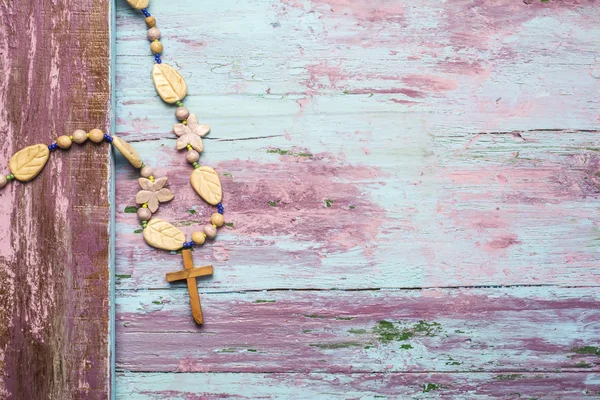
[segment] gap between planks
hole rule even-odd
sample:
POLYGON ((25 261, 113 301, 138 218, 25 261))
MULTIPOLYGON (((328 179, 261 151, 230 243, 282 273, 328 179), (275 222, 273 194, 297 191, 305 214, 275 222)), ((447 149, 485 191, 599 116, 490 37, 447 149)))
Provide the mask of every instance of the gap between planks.
MULTIPOLYGON (((253 293, 276 292, 325 292, 329 291, 348 292, 390 291, 416 291, 438 289, 442 290, 483 289, 523 288, 551 288, 564 289, 595 288, 600 287, 600 285, 574 285, 542 284, 534 285, 526 284, 516 284, 512 285, 489 285, 467 286, 442 286, 420 287, 390 287, 368 288, 351 288, 347 289, 333 288, 282 288, 260 289, 235 290, 229 291, 207 291, 205 286, 204 291, 200 290, 200 293, 213 294, 238 294, 253 293)), ((158 288, 147 288, 143 289, 133 288, 117 288, 117 292, 125 292, 130 291, 137 292, 141 290, 154 291, 168 291, 180 288, 183 288, 184 284, 173 283, 171 287, 167 288, 162 287, 158 288)), ((201 285, 198 289, 202 289, 201 285)))
MULTIPOLYGON (((551 374, 588 374, 598 375, 598 371, 577 371, 573 370, 549 372, 547 371, 523 370, 488 370, 484 371, 476 370, 464 370, 446 371, 425 370, 416 372, 406 371, 372 372, 337 372, 333 373, 327 372, 309 372, 305 375, 319 375, 323 374, 332 375, 358 376, 363 375, 429 375, 433 374, 440 375, 454 375, 458 374, 481 375, 486 375, 497 374, 501 375, 520 374, 548 375, 551 374)), ((130 370, 117 368, 115 373, 140 374, 174 374, 183 375, 187 374, 194 375, 203 375, 207 373, 203 371, 195 371, 191 372, 183 371, 154 371, 130 370)), ((269 371, 265 372, 229 371, 207 371, 211 374, 243 375, 254 374, 259 375, 276 374, 297 375, 306 373, 287 371, 269 371)))
MULTIPOLYGON (((203 140, 215 141, 220 142, 227 142, 242 141, 255 140, 275 138, 280 137, 284 137, 284 135, 267 135, 269 136, 246 137, 241 138, 223 139, 213 137, 209 138, 210 137, 204 137, 203 140)), ((162 137, 157 137, 159 138, 139 139, 129 140, 129 143, 136 143, 156 141, 160 141, 166 139, 162 137)))

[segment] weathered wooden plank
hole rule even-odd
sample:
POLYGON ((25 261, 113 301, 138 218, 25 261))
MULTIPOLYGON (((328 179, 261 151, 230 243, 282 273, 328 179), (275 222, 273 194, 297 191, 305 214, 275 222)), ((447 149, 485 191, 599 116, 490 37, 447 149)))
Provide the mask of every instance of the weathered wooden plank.
POLYGON ((177 285, 177 290, 121 291, 118 298, 117 369, 126 371, 197 372, 325 372, 334 373, 478 371, 581 372, 598 371, 600 367, 598 291, 593 288, 550 288, 456 289, 353 291, 280 291, 202 295, 206 324, 199 330, 190 315, 187 291, 183 285, 177 285))
MULTIPOLYGON (((361 97, 363 106, 377 104, 391 111, 410 113, 406 119, 420 122, 423 128, 454 120, 461 120, 460 128, 490 129, 583 128, 596 126, 598 71, 594 68, 599 30, 591 21, 597 20, 599 11, 593 1, 527 4, 505 0, 490 4, 465 1, 438 2, 418 1, 403 6, 398 20, 353 19, 353 8, 369 7, 362 1, 358 7, 339 4, 329 8, 326 1, 298 1, 291 5, 276 1, 249 1, 242 4, 232 0, 192 8, 184 0, 175 0, 167 6, 153 8, 170 22, 162 25, 167 61, 175 60, 190 83, 190 96, 186 101, 209 115, 236 117, 242 112, 247 122, 254 123, 250 109, 255 105, 267 104, 272 107, 284 100, 296 101, 294 113, 302 114, 289 134, 304 137, 303 121, 309 115, 321 111, 323 96, 334 97, 338 112, 363 113, 362 107, 344 107, 344 97, 361 97), (188 24, 190 12, 211 17, 201 25, 188 24), (236 98, 243 99, 243 108, 236 104, 236 98), (220 101, 213 98, 215 94, 222 95, 220 101)), ((144 37, 139 30, 139 21, 133 13, 124 10, 119 15, 118 55, 119 97, 143 107, 145 111, 120 120, 119 129, 143 134, 151 127, 142 123, 146 115, 155 115, 157 102, 148 79, 135 72, 149 50, 136 42, 144 37)), ((280 124, 270 124, 270 130, 281 130, 280 124)), ((369 130, 382 134, 374 123, 369 130)), ((161 122, 153 118, 153 125, 161 122)))
MULTIPOLYGON (((324 146, 317 137, 307 137, 304 144, 318 153, 290 146, 284 137, 259 140, 207 141, 204 162, 220 170, 225 192, 226 220, 232 225, 221 230, 216 241, 208 243, 194 253, 196 258, 215 266, 215 276, 204 286, 217 291, 282 288, 347 288, 420 287, 519 284, 599 285, 597 239, 599 183, 595 173, 599 161, 594 146, 595 133, 539 131, 435 138, 428 146, 435 154, 418 151, 420 132, 404 132, 403 146, 386 148, 383 141, 375 157, 364 155, 358 141, 344 145, 345 137, 334 137, 324 146), (339 157, 323 150, 343 145, 351 156, 339 157), (244 154, 243 159, 231 159, 231 155, 244 154), (262 271, 260 279, 248 271, 262 271), (283 155, 277 149, 289 149, 291 153, 283 155), (404 162, 399 170, 396 160, 404 162)), ((169 288, 163 275, 181 262, 178 257, 144 246, 135 214, 123 212, 136 195, 135 175, 126 169, 118 171, 117 231, 119 236, 117 272, 121 277, 118 288, 169 288)), ((188 171, 181 156, 172 147, 172 139, 137 143, 146 160, 160 154, 151 164, 167 174, 176 199, 162 207, 159 214, 189 234, 203 225, 213 210, 202 204, 188 182, 187 173, 170 171, 188 171)))
MULTIPOLYGON (((42 172, 34 181, 24 184, 14 182, 0 191, 0 372, 0 397, 20 399, 106 399, 110 391, 109 332, 109 173, 110 159, 107 145, 91 145, 53 154, 42 172)), ((68 134, 75 129, 110 128, 110 33, 109 0, 55 1, 10 0, 0 3, 0 132, 0 174, 6 174, 9 157, 23 147, 39 143, 49 144, 62 134, 68 134)))
POLYGON ((202 372, 177 374, 147 373, 118 373, 117 378, 117 393, 119 397, 135 400, 232 398, 239 399, 272 399, 279 398, 302 399, 343 399, 354 398, 367 399, 382 398, 392 399, 403 398, 420 399, 424 398, 463 399, 493 399, 498 398, 545 399, 584 398, 596 396, 600 391, 600 375, 588 373, 582 374, 556 373, 494 374, 484 373, 472 374, 450 373, 382 373, 364 374, 286 373, 264 374, 257 373, 223 374, 202 372))

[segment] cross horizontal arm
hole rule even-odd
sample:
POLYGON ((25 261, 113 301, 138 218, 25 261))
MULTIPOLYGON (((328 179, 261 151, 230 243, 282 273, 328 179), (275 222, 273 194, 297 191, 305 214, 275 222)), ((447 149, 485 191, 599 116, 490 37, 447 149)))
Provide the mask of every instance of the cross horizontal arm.
POLYGON ((213 274, 213 266, 205 266, 196 268, 183 270, 175 272, 171 272, 166 274, 167 281, 170 282, 187 279, 187 278, 191 278, 209 275, 213 274))

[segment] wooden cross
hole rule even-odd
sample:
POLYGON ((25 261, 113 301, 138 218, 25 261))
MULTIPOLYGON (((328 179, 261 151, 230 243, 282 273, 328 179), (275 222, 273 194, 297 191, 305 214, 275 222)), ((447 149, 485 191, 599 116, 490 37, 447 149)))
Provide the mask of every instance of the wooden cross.
POLYGON ((184 270, 168 273, 166 275, 167 281, 170 282, 186 279, 189 293, 192 312, 193 317, 197 324, 203 324, 203 318, 200 301, 196 279, 198 277, 205 276, 213 274, 213 266, 207 266, 194 268, 191 250, 183 250, 182 253, 184 265, 184 270))

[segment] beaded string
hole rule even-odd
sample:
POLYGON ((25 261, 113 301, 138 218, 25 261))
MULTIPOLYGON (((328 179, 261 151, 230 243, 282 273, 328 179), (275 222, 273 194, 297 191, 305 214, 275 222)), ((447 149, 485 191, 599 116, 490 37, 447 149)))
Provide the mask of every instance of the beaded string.
MULTIPOLYGON (((182 249, 189 249, 196 245, 203 245, 206 239, 212 239, 217 235, 217 228, 224 226, 224 207, 221 201, 222 193, 220 181, 214 169, 199 164, 200 152, 204 151, 201 138, 210 132, 210 127, 199 124, 196 116, 185 107, 181 100, 187 93, 187 86, 182 76, 171 67, 162 63, 161 56, 164 47, 160 42, 160 31, 156 26, 156 20, 145 7, 140 9, 144 16, 148 29, 147 34, 156 65, 163 67, 153 71, 154 84, 159 95, 166 103, 178 105, 174 115, 180 123, 174 125, 174 132, 178 137, 177 150, 187 149, 186 159, 195 169, 191 177, 191 183, 198 194, 208 203, 217 207, 217 212, 211 215, 210 223, 205 225, 202 231, 193 232, 190 241, 186 241, 182 232, 167 222, 153 217, 160 203, 169 201, 174 197, 172 192, 165 187, 168 178, 155 178, 153 169, 144 164, 136 150, 128 143, 116 135, 111 136, 96 128, 87 132, 80 129, 76 130, 69 135, 62 135, 49 145, 38 144, 24 148, 13 155, 9 162, 10 174, 0 174, 0 189, 15 180, 26 182, 32 180, 42 171, 51 153, 59 149, 66 150, 70 149, 73 143, 84 144, 88 139, 97 144, 105 141, 114 146, 136 168, 140 169, 139 183, 142 189, 136 196, 136 203, 140 205, 137 211, 137 215, 143 229, 144 238, 148 244, 156 248, 172 251, 182 249)), ((134 8, 138 8, 131 0, 127 0, 134 8)), ((141 0, 141 3, 149 4, 147 0, 141 0)))
POLYGON ((116 135, 109 135, 96 128, 88 132, 79 129, 68 135, 61 135, 51 145, 39 144, 33 145, 20 150, 12 156, 9 162, 10 174, 0 176, 0 189, 16 179, 24 183, 35 178, 45 166, 51 153, 59 149, 66 150, 70 149, 73 142, 82 145, 88 140, 98 144, 106 141, 116 149, 129 161, 132 166, 140 170, 140 177, 138 181, 142 189, 136 194, 137 216, 143 229, 144 240, 150 245, 158 249, 173 251, 182 249, 185 271, 167 274, 167 281, 186 279, 190 293, 190 302, 194 319, 198 324, 203 324, 203 319, 198 292, 195 281, 196 277, 212 274, 212 266, 194 269, 190 249, 195 245, 203 245, 206 240, 215 238, 218 228, 224 225, 224 207, 222 203, 222 189, 219 177, 214 168, 199 165, 200 153, 204 150, 201 138, 210 132, 210 127, 198 123, 197 117, 187 109, 181 101, 187 94, 187 85, 180 73, 160 59, 164 47, 160 42, 160 31, 156 26, 156 21, 147 10, 148 0, 127 0, 129 4, 143 13, 148 28, 147 35, 155 63, 152 69, 152 78, 158 94, 166 103, 176 105, 175 116, 179 122, 173 125, 173 131, 178 138, 176 146, 177 150, 187 150, 186 159, 194 168, 190 178, 191 185, 201 198, 209 204, 217 207, 217 212, 211 215, 209 224, 205 225, 202 230, 191 233, 191 240, 187 241, 184 233, 168 222, 152 216, 159 208, 160 203, 172 200, 174 196, 170 189, 166 188, 167 177, 155 178, 153 169, 145 165, 137 151, 128 143, 116 135))
MULTIPOLYGON (((211 215, 210 224, 205 225, 202 231, 194 232, 190 241, 184 242, 182 248, 186 249, 191 248, 195 245, 201 245, 205 243, 206 238, 212 239, 216 236, 217 228, 224 226, 224 207, 220 201, 217 205, 217 212, 211 215)), ((150 42, 150 49, 154 56, 154 60, 156 64, 162 64, 161 55, 164 49, 162 43, 160 42, 161 32, 156 26, 156 18, 150 14, 147 8, 142 8, 141 11, 145 18, 145 22, 148 28, 147 33, 147 37, 150 42)), ((178 107, 175 111, 175 116, 184 126, 188 126, 188 120, 190 117, 195 118, 184 105, 181 100, 176 100, 174 104, 178 107)), ((193 144, 188 143, 184 146, 188 151, 186 155, 186 160, 196 169, 200 168, 199 160, 200 156, 199 152, 204 148, 194 149, 193 144)), ((146 211, 138 209, 138 216, 144 229, 147 227, 147 222, 151 215, 146 211)), ((198 125, 201 137, 206 134, 211 130, 207 125, 198 125)), ((144 171, 149 167, 142 167, 141 174, 144 177, 148 177, 153 181, 152 171, 144 171)), ((183 129, 176 124, 173 131, 177 134, 179 129, 183 129)), ((143 204, 141 208, 146 208, 147 204, 143 204)))
POLYGON ((103 133, 100 129, 93 129, 88 132, 81 130, 76 130, 70 135, 61 135, 55 141, 48 145, 39 144, 27 147, 21 150, 11 157, 9 163, 10 173, 6 175, 0 175, 0 188, 3 188, 9 182, 16 180, 23 182, 29 181, 35 178, 41 171, 46 163, 50 153, 60 148, 66 150, 70 148, 73 142, 81 145, 89 139, 93 142, 100 143, 106 141, 112 143, 113 137, 103 133))

